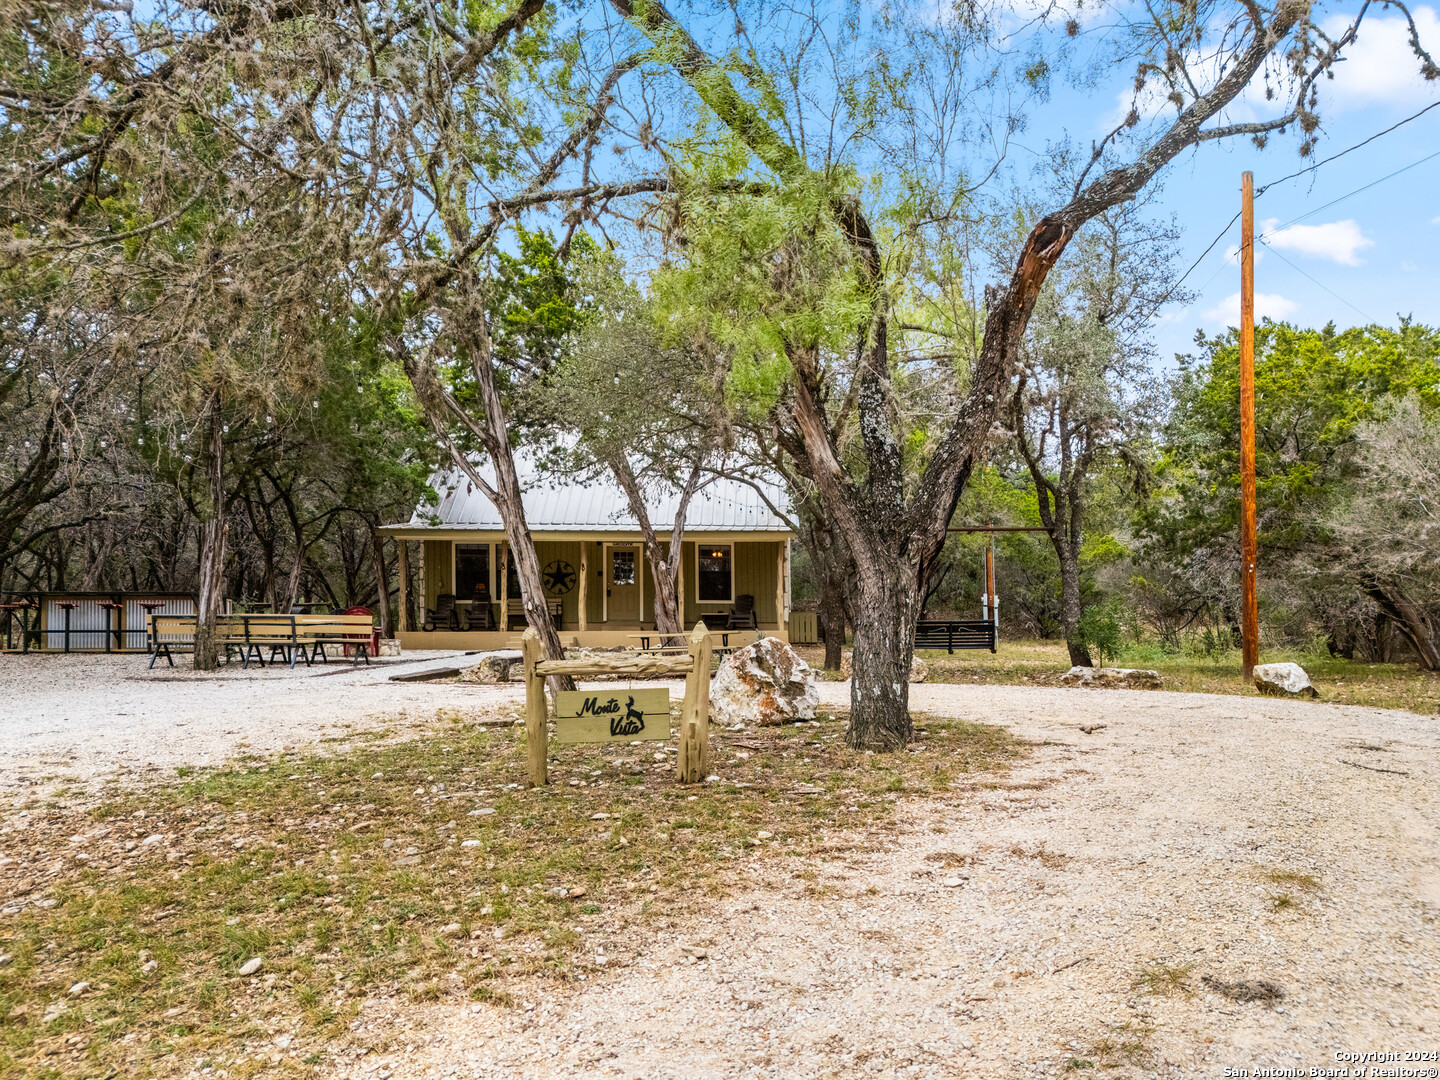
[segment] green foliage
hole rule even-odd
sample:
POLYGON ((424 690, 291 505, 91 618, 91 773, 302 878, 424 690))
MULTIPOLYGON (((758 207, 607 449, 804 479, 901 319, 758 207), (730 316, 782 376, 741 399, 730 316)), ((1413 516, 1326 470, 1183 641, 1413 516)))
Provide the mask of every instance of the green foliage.
POLYGON ((773 406, 788 377, 792 356, 852 351, 855 328, 867 324, 872 300, 859 283, 854 250, 836 226, 833 207, 837 201, 853 197, 860 185, 854 171, 839 166, 822 175, 807 172, 763 195, 727 193, 729 180, 744 173, 749 153, 729 136, 703 148, 693 141, 684 164, 682 212, 686 251, 685 261, 664 266, 651 277, 659 321, 672 335, 705 338, 734 357, 728 394, 740 410, 758 416, 773 406))
MULTIPOLYGON (((1262 545, 1292 546, 1308 536, 1308 514, 1319 506, 1350 467, 1358 424, 1376 417, 1386 403, 1414 393, 1429 409, 1440 403, 1440 332, 1405 321, 1396 329, 1372 326, 1343 331, 1299 329, 1286 323, 1265 323, 1256 330, 1256 472, 1262 545)), ((1238 526, 1239 456, 1239 350, 1236 330, 1205 341, 1202 358, 1184 357, 1173 389, 1175 406, 1167 431, 1162 473, 1172 498, 1153 502, 1141 520, 1146 533, 1172 550, 1194 549, 1232 535, 1238 526)))
POLYGON ((1124 630, 1122 607, 1117 597, 1103 603, 1093 603, 1084 608, 1077 627, 1078 636, 1096 662, 1102 664, 1112 661, 1119 655, 1124 644, 1124 630))

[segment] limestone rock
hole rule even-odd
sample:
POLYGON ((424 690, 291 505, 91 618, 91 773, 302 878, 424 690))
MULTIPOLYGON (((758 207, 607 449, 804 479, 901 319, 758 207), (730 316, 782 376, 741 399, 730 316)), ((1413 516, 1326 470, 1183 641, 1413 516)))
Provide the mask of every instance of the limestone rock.
MULTIPOLYGON (((912 655, 908 683, 922 683, 928 681, 928 666, 923 659, 912 655)), ((848 652, 843 655, 840 673, 840 680, 849 680, 853 675, 852 654, 848 652)))
POLYGON ((1059 678, 1060 685, 1093 688, 1160 689, 1164 686, 1162 678, 1155 670, 1075 666, 1059 678))
POLYGON ((1253 669, 1253 678, 1255 686, 1261 693, 1275 696, 1304 697, 1315 698, 1319 696, 1303 668, 1298 664, 1287 662, 1258 665, 1253 669))
POLYGON ((396 638, 381 638, 379 644, 379 651, 378 655, 384 657, 397 657, 402 655, 402 651, 401 642, 396 638))
POLYGON ((711 682, 710 701, 712 717, 718 724, 772 726, 792 721, 814 719, 818 702, 813 673, 806 662, 789 646, 778 638, 767 637, 734 651, 721 665, 711 682))
POLYGON ((463 682, 486 684, 497 684, 511 681, 513 668, 522 662, 522 653, 517 650, 503 650, 479 654, 477 661, 474 665, 463 670, 458 678, 463 682))

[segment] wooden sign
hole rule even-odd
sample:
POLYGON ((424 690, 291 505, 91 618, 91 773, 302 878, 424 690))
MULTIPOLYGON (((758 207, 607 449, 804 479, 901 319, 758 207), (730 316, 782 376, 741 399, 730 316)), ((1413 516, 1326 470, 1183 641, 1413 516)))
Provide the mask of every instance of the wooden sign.
POLYGON ((666 688, 628 689, 562 692, 557 695, 555 713, 556 737, 560 743, 630 742, 640 740, 667 740, 671 735, 669 693, 666 688))

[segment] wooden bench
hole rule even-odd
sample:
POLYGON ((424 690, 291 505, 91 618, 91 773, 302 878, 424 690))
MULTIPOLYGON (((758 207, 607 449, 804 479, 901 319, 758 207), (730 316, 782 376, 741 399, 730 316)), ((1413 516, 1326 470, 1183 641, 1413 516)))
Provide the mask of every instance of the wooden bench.
POLYGON ((329 616, 295 616, 297 649, 308 648, 307 666, 318 657, 323 662, 328 662, 329 658, 325 651, 327 646, 348 646, 354 650, 352 664, 357 666, 362 659, 368 667, 374 627, 372 617, 368 615, 333 615, 329 616))
POLYGON ((296 622, 300 616, 263 613, 241 613, 220 616, 217 620, 217 644, 224 649, 225 660, 229 662, 232 650, 239 651, 243 669, 253 659, 263 667, 266 663, 265 649, 269 650, 268 660, 272 662, 278 658, 293 668, 298 657, 296 622))
MULTIPOLYGON (((683 633, 668 633, 655 630, 638 633, 630 633, 624 636, 641 641, 637 651, 656 654, 676 652, 684 652, 688 651, 687 635, 683 633), (668 645, 659 643, 672 640, 675 644, 668 645), (650 644, 652 639, 658 643, 652 648, 650 644)), ((729 631, 716 631, 712 629, 712 634, 718 635, 721 641, 720 646, 711 648, 713 653, 728 653, 734 650, 728 644, 729 631)))
MULTIPOLYGON (((261 666, 279 659, 293 668, 300 659, 309 666, 317 659, 328 663, 327 646, 350 646, 354 651, 354 665, 362 660, 369 666, 373 627, 372 617, 367 615, 279 615, 264 613, 219 615, 216 626, 217 644, 227 663, 237 652, 245 669, 253 659, 261 666)), ((150 649, 152 653, 150 668, 162 655, 173 668, 173 651, 193 651, 197 620, 195 615, 154 615, 151 620, 150 649)))
POLYGON ((149 666, 152 670, 156 661, 163 655, 172 668, 174 663, 172 654, 173 650, 193 651, 196 622, 196 616, 151 614, 148 646, 151 656, 149 666))
MULTIPOLYGON (((507 598, 502 605, 501 627, 507 632, 512 631, 517 623, 522 626, 528 625, 528 619, 525 613, 522 598, 507 598)), ((548 613, 555 628, 560 630, 563 608, 563 600, 547 598, 546 603, 548 613)))

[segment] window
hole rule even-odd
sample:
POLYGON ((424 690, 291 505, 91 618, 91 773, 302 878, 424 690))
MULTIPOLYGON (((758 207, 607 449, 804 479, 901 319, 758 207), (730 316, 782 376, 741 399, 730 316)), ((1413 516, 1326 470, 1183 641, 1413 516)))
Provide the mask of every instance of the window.
POLYGON ((636 558, 634 549, 623 548, 612 550, 612 569, 611 584, 617 586, 627 586, 636 584, 636 558))
POLYGON ((457 544, 455 550, 455 575, 457 600, 470 601, 478 591, 487 600, 490 596, 490 544, 457 544))
POLYGON ((703 602, 717 602, 728 603, 733 601, 731 547, 727 545, 710 545, 700 544, 698 548, 698 601, 703 602))

